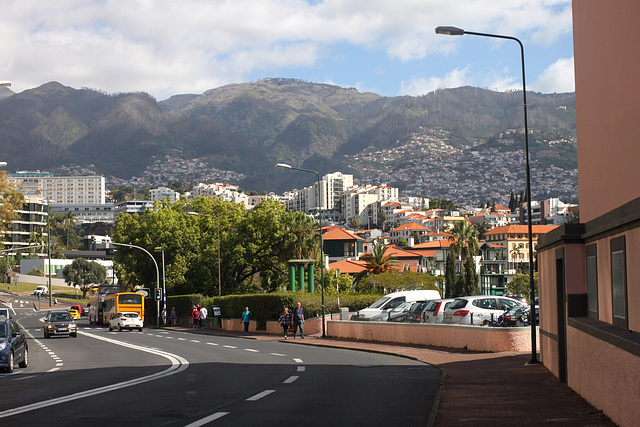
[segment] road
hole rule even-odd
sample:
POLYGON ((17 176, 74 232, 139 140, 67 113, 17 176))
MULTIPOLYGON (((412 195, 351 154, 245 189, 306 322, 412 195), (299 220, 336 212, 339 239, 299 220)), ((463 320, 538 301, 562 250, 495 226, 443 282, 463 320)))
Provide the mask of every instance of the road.
POLYGON ((107 328, 89 324, 85 318, 79 321, 78 338, 58 337, 44 340, 42 330, 43 311, 38 312, 13 300, 15 318, 26 330, 29 337, 29 367, 17 370, 11 375, 0 373, 0 425, 56 426, 71 423, 100 425, 121 423, 141 425, 191 426, 208 425, 279 425, 300 422, 306 425, 426 425, 440 379, 440 373, 436 368, 413 360, 387 355, 349 350, 300 345, 290 342, 257 340, 211 335, 198 335, 171 330, 146 329, 141 332, 108 332, 107 328))

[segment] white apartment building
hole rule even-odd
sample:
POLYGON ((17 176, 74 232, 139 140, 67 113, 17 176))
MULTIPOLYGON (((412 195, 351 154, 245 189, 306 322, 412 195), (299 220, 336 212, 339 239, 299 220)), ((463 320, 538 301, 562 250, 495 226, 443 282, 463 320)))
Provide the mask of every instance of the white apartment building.
POLYGON ((154 201, 160 201, 166 199, 172 203, 173 203, 180 199, 180 193, 176 191, 166 187, 160 187, 149 190, 150 195, 150 199, 154 201))
POLYGON ((321 194, 318 194, 317 183, 309 187, 291 192, 292 197, 282 200, 288 210, 299 211, 307 213, 317 212, 320 207, 323 213, 323 219, 329 218, 335 222, 345 221, 342 210, 342 196, 346 189, 353 186, 353 175, 336 172, 335 173, 324 175, 321 179, 321 194))
POLYGON ((114 203, 110 202, 103 204, 51 204, 51 209, 53 214, 65 214, 72 212, 77 223, 106 223, 111 224, 115 222, 114 207, 114 203))
POLYGON ((368 208, 370 206, 384 200, 398 200, 398 189, 393 187, 383 186, 354 186, 347 189, 343 194, 341 203, 343 216, 347 221, 354 216, 359 216, 362 225, 367 225, 367 228, 377 225, 379 221, 379 205, 368 208))
MULTIPOLYGON (((567 214, 571 208, 576 208, 578 204, 571 204, 562 202, 559 198, 551 198, 543 201, 533 201, 531 205, 532 215, 532 224, 537 225, 559 225, 564 223, 567 214)), ((510 215, 510 224, 527 224, 528 211, 526 203, 522 203, 519 208, 510 215)))
MULTIPOLYGON (((39 243, 44 243, 48 237, 46 226, 47 222, 46 219, 48 215, 47 208, 47 204, 43 202, 36 196, 25 195, 25 201, 22 207, 15 211, 19 216, 17 219, 12 220, 11 228, 6 231, 2 236, 2 242, 6 250, 25 248, 28 246, 39 243), (40 241, 38 242, 32 241, 34 236, 40 241)), ((32 249, 32 252, 40 254, 46 252, 44 247, 32 249)))
POLYGON ((19 171, 14 174, 9 174, 7 178, 9 182, 15 183, 24 195, 36 196, 57 204, 105 204, 105 180, 103 176, 75 176, 57 177, 50 173, 37 171, 33 172, 25 171, 19 171))

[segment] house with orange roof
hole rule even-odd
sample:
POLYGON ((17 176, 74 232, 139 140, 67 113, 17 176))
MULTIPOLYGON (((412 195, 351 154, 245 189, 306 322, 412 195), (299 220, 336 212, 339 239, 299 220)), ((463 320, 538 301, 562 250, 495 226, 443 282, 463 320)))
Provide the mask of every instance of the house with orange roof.
POLYGON ((364 245, 366 240, 343 228, 335 226, 323 227, 323 243, 325 256, 328 256, 330 261, 338 261, 348 259, 358 259, 361 254, 365 251, 364 245))
POLYGON ((413 241, 429 231, 427 228, 422 225, 413 222, 409 222, 399 226, 395 228, 390 231, 390 244, 398 244, 401 239, 403 239, 408 243, 412 240, 410 244, 412 247, 413 241))
POLYGON ((336 272, 336 271, 340 274, 345 274, 356 275, 366 270, 366 262, 359 260, 347 260, 349 259, 329 263, 328 271, 336 272))

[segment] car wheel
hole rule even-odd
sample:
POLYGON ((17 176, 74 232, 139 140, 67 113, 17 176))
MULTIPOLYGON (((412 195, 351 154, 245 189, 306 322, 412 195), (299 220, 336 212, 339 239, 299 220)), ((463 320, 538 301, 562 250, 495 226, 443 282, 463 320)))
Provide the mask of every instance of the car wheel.
POLYGON ((70 336, 76 338, 77 336, 77 332, 75 333, 70 334, 70 336))
POLYGON ((6 372, 12 373, 14 370, 14 355, 12 350, 9 355, 8 365, 6 368, 6 372))
POLYGON ((49 339, 50 336, 49 335, 47 331, 45 329, 44 334, 45 339, 49 339))
POLYGON ((118 331, 120 331, 121 333, 122 329, 122 327, 119 323, 118 327, 118 331))
POLYGON ((139 327, 138 330, 140 332, 142 332, 142 327, 139 327))
POLYGON ((28 366, 28 348, 25 346, 23 357, 23 360, 19 363, 19 367, 22 368, 27 368, 28 366))
POLYGON ((114 330, 113 329, 111 325, 112 324, 109 324, 108 329, 110 331, 114 330))

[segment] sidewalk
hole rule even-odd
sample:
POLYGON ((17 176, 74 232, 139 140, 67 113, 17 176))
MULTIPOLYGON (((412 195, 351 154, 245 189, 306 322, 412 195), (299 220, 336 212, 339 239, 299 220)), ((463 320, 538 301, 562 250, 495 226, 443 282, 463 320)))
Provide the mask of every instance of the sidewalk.
MULTIPOLYGON (((542 364, 530 365, 531 353, 483 353, 460 350, 419 346, 410 346, 328 338, 323 338, 319 335, 314 335, 295 340, 290 337, 288 343, 325 346, 384 353, 407 357, 437 366, 443 374, 439 393, 429 424, 437 426, 498 426, 547 425, 570 426, 616 426, 607 417, 598 411, 571 389, 561 384, 542 364)), ((283 340, 280 336, 261 334, 244 335, 239 333, 207 329, 196 329, 184 327, 166 327, 172 329, 199 334, 232 336, 244 339, 273 340, 283 340)))

